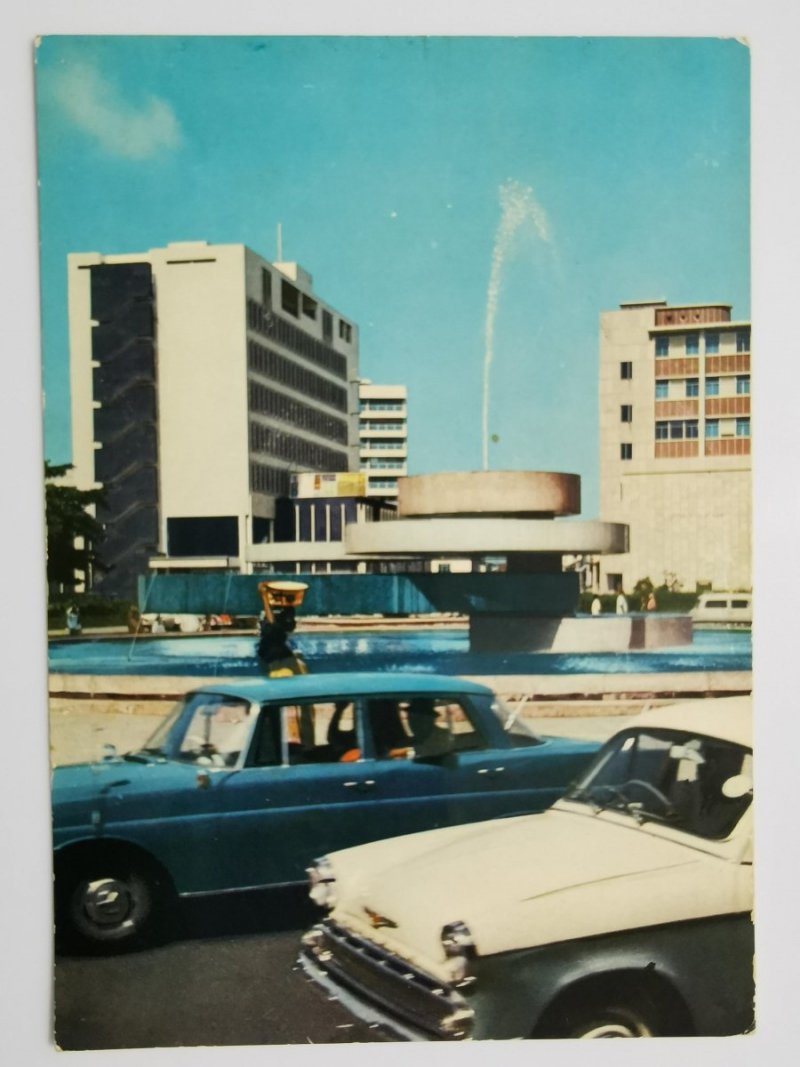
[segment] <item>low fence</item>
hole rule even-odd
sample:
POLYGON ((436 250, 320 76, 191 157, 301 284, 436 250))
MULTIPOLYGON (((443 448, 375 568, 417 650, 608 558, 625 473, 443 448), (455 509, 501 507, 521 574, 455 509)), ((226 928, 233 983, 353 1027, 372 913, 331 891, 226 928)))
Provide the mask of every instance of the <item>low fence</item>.
POLYGON ((153 575, 139 578, 138 601, 140 611, 165 614, 207 614, 256 615, 262 606, 257 586, 263 580, 301 580, 309 584, 300 612, 309 615, 404 615, 438 613, 476 614, 485 613, 522 613, 546 616, 571 615, 575 613, 579 594, 579 577, 574 574, 437 573, 385 575, 366 574, 338 575, 257 574, 248 576, 229 574, 195 574, 153 575))

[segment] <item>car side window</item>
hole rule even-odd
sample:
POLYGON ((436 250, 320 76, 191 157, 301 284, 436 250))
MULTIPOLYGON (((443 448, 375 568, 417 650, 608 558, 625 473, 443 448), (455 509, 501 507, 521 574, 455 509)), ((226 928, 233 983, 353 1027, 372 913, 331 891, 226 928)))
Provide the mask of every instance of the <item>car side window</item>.
POLYGON ((260 767, 280 765, 282 761, 281 712, 280 707, 267 705, 262 708, 246 763, 250 767, 260 767))
POLYGON ((484 748, 485 742, 460 702, 426 697, 419 697, 406 700, 383 698, 370 700, 367 704, 367 719, 371 733, 374 754, 377 759, 411 758, 420 760, 439 759, 455 753, 484 748))
POLYGON ((401 716, 402 703, 396 697, 369 698, 365 703, 366 721, 371 739, 373 756, 378 759, 389 759, 406 758, 410 755, 411 739, 401 716))
POLYGON ((436 699, 416 699, 409 702, 405 711, 405 719, 416 758, 424 759, 456 753, 484 749, 486 743, 470 717, 464 705, 457 701, 436 699))
POLYGON ((192 715, 180 742, 177 758, 184 762, 193 762, 203 766, 232 767, 238 762, 241 751, 246 742, 252 720, 251 715, 251 705, 246 701, 233 698, 223 698, 217 695, 200 694, 194 700, 192 715))
POLYGON ((310 702, 264 708, 249 763, 252 766, 296 765, 340 762, 344 759, 358 758, 360 751, 356 710, 353 701, 344 700, 340 702, 310 702))

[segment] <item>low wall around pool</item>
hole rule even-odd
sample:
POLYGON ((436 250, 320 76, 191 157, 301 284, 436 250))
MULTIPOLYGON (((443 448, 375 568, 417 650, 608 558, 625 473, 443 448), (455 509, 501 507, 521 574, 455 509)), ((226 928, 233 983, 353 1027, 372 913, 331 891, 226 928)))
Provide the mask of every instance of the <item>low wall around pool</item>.
MULTIPOLYGON (((561 700, 664 699, 703 696, 709 697, 749 693, 752 689, 752 671, 692 671, 670 673, 554 675, 526 675, 470 676, 470 680, 487 685, 500 695, 506 697, 525 696, 534 701, 561 700)), ((48 676, 50 697, 66 697, 128 700, 135 698, 145 703, 153 700, 176 699, 192 688, 212 686, 222 680, 216 676, 88 675, 52 673, 48 676)))
POLYGON ((685 615, 657 614, 637 614, 585 616, 554 618, 483 614, 470 616, 470 649, 475 652, 488 653, 513 651, 567 653, 597 653, 634 651, 687 646, 692 644, 692 619, 685 615))

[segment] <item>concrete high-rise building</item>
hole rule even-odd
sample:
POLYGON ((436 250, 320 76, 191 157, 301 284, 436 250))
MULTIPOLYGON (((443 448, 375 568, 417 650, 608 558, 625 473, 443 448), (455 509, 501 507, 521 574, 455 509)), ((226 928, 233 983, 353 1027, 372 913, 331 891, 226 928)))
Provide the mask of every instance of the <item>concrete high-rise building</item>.
POLYGON ((359 386, 360 408, 360 451, 361 471, 365 473, 367 480, 367 495, 392 499, 398 496, 398 478, 407 475, 407 390, 405 386, 395 385, 377 385, 363 379, 359 386))
POLYGON ((741 590, 751 588, 751 381, 750 322, 732 320, 730 304, 671 306, 663 301, 620 304, 620 309, 600 314, 600 518, 628 524, 630 531, 629 553, 602 557, 600 567, 602 589, 612 590, 621 585, 627 592, 642 578, 692 591, 700 584, 720 590, 741 590))
POLYGON ((137 576, 148 571, 217 570, 250 573, 259 562, 259 546, 272 540, 276 498, 289 494, 291 474, 302 471, 346 472, 358 470, 358 331, 356 325, 314 294, 311 276, 295 263, 270 263, 242 244, 180 243, 142 253, 104 255, 83 252, 68 257, 73 462, 78 486, 105 488, 106 506, 99 515, 107 530, 101 553, 111 570, 95 584, 108 594, 134 596, 137 576))

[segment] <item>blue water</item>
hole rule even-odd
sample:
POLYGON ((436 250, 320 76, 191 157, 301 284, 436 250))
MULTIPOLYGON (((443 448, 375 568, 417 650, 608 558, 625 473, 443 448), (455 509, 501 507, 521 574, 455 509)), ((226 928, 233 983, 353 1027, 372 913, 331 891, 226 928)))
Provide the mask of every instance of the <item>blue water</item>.
MULTIPOLYGON (((750 631, 695 631, 692 645, 658 650, 617 653, 528 653, 482 654, 469 652, 467 631, 427 629, 410 631, 313 632, 294 634, 293 645, 304 657, 312 671, 381 670, 407 670, 458 675, 659 673, 713 670, 750 670, 752 661, 750 631)), ((137 674, 159 675, 241 676, 259 672, 255 656, 255 636, 237 635, 52 641, 48 652, 51 672, 103 675, 137 674)))

